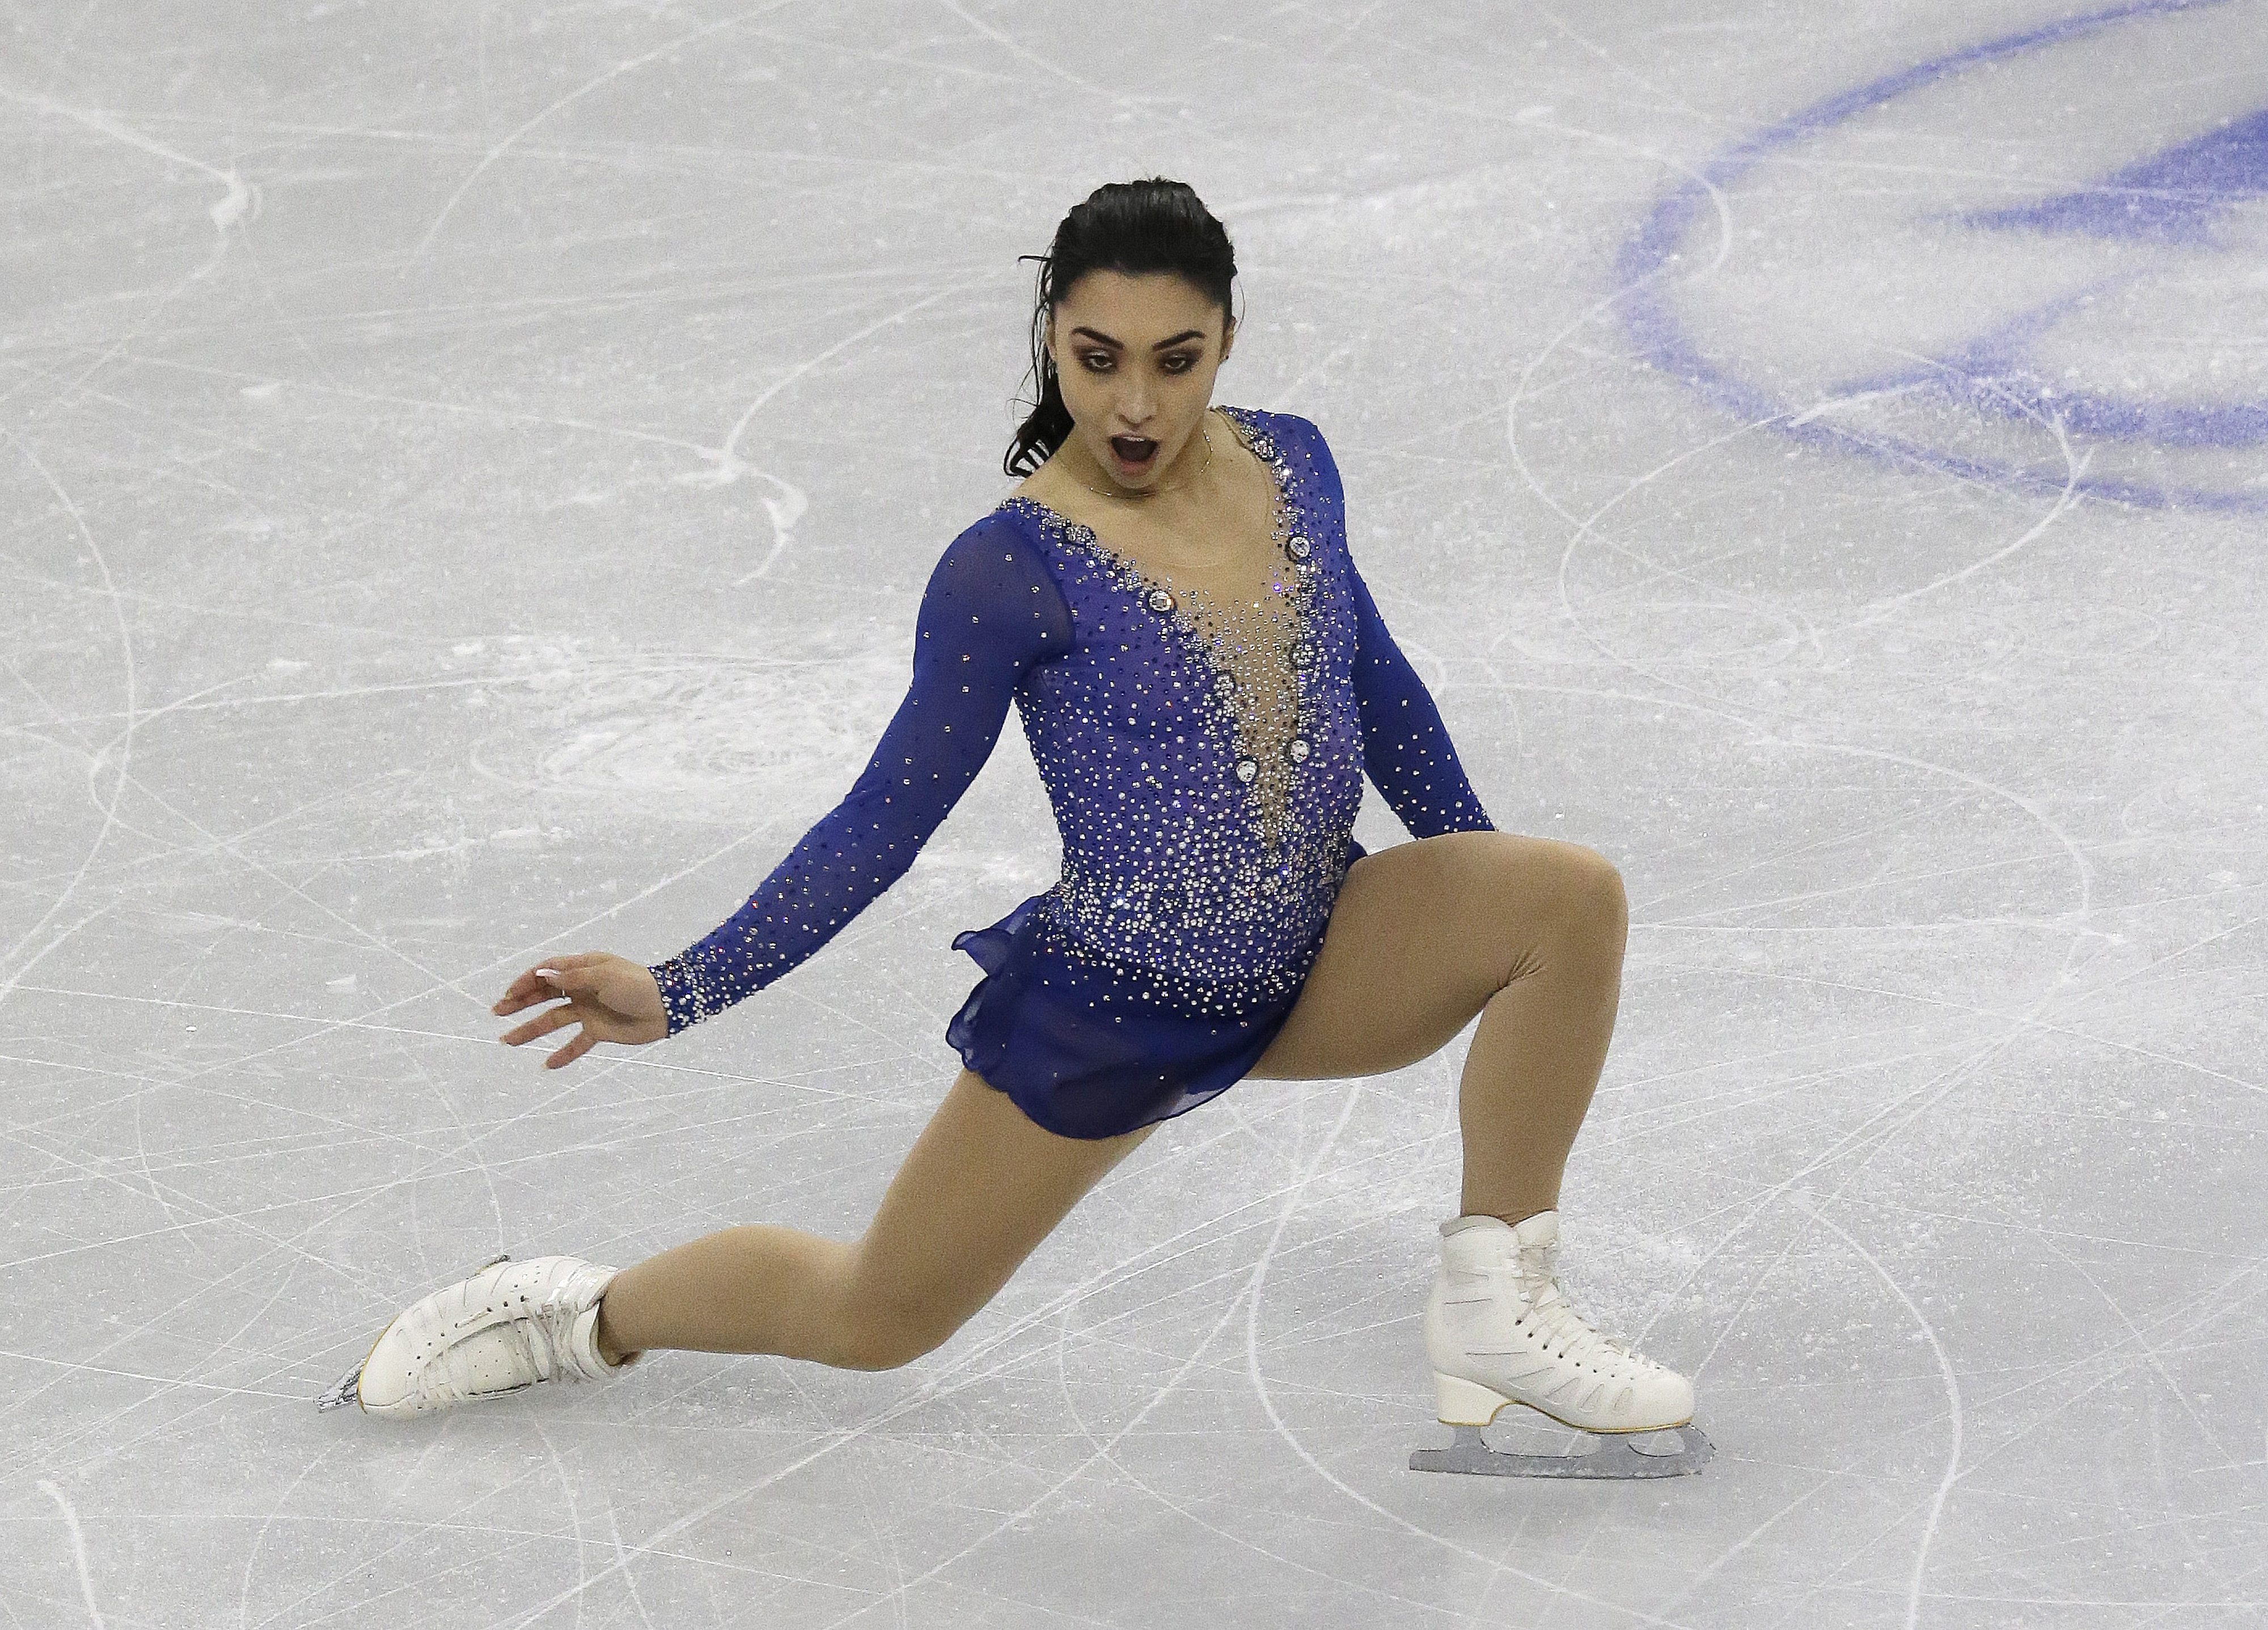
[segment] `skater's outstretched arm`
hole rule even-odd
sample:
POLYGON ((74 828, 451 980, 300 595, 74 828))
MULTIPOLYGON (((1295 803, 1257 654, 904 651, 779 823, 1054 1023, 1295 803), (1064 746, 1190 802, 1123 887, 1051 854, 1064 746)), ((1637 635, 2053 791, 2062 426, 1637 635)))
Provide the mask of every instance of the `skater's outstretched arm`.
POLYGON ((1068 608, 1042 557, 1011 517, 997 510, 968 527, 946 549, 931 575, 917 613, 910 685, 864 770, 839 804, 813 826, 732 917, 678 955, 647 967, 603 951, 556 956, 518 976, 493 1010, 504 1015, 564 995, 569 1000, 501 1038, 512 1046, 578 1021, 584 1032, 546 1061, 549 1068, 570 1062, 600 1040, 644 1042, 673 1035, 772 983, 810 957, 902 875, 990 758, 1016 689, 1032 666, 1068 650, 1073 632, 1068 608))
POLYGON ((1067 651, 1073 634, 1069 611, 1042 558, 1011 517, 996 510, 967 528, 946 550, 932 574, 917 613, 911 684, 862 774, 839 804, 813 827, 733 916, 687 950, 651 969, 665 1002, 671 1036, 772 983, 806 959, 902 875, 988 760, 1017 687, 1031 666, 1067 651))
MULTIPOLYGON (((1432 695, 1391 635, 1366 585, 1354 567, 1351 547, 1345 553, 1359 618, 1354 676, 1366 772, 1413 837, 1425 838, 1454 831, 1496 830, 1470 785, 1432 695)), ((1281 415, 1307 438, 1325 488, 1323 501, 1338 520, 1344 543, 1344 482, 1324 438, 1310 420, 1281 415)))

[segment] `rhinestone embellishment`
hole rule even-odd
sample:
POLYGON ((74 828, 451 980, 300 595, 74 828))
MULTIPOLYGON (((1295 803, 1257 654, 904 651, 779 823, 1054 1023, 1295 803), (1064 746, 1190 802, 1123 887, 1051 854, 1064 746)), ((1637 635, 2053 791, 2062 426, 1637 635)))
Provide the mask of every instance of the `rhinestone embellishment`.
MULTIPOLYGON (((908 827, 888 820, 934 808, 924 794, 970 779, 987 731, 962 725, 980 683, 1006 684, 1005 658, 1020 657, 1012 701, 1064 840, 1063 876, 1018 922, 1030 929, 1042 986, 1103 1035, 1123 1036, 1127 1067, 1110 1079, 1143 1120, 1188 1106, 1199 1093, 1160 1094, 1174 1061, 1141 1024, 1170 1010, 1211 1020, 1215 1037, 1230 1038, 1255 1008, 1296 994, 1357 847, 1348 831, 1367 781, 1357 715, 1367 696, 1378 769, 1439 828, 1487 826, 1436 723, 1408 716, 1369 687, 1395 678, 1351 648, 1357 593, 1344 547, 1344 524, 1321 437, 1308 423, 1286 420, 1275 439, 1256 431, 1259 410, 1221 409, 1278 487, 1273 518, 1218 530, 1237 556, 1179 579, 1147 576, 1134 559, 1109 554, 1086 527, 1029 494, 1001 502, 1019 526, 968 539, 925 598, 917 679, 963 701, 906 715, 942 757, 922 757, 909 728, 904 759, 876 767, 875 785, 887 769, 891 809, 844 809, 829 833, 865 827, 905 852, 908 827)), ((798 869, 758 892, 725 928, 655 971, 673 1028, 726 1006, 801 958, 777 931, 799 921, 831 933, 875 879, 865 875, 874 850, 844 842, 834 847, 835 866, 798 869), (850 894, 825 884, 827 875, 849 877, 850 894)))
POLYGON ((1103 543, 1093 528, 1033 501, 1130 591, 1132 603, 1170 624, 1171 646, 1203 661, 1212 672, 1197 681, 1204 706, 1192 718, 1208 731, 1219 730, 1237 782, 1249 795, 1261 850, 1276 856, 1299 824, 1295 799, 1302 766, 1314 756, 1316 694, 1324 649, 1311 633, 1322 561, 1300 513, 1292 465, 1265 432, 1232 414, 1245 445, 1268 466, 1275 490, 1270 528, 1277 555, 1273 580, 1248 606, 1234 596, 1220 604, 1204 589, 1167 586, 1103 543))

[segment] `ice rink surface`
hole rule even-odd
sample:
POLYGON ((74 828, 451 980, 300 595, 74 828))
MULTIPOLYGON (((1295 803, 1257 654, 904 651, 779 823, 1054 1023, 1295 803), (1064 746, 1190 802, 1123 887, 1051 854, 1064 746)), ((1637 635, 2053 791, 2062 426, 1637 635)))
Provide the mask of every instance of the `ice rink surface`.
MULTIPOLYGON (((2187 1630, 2268 1623, 2268 4, 1715 4, 1289 6, 153 4, 16 5, 0 36, 4 885, 1 885, 0 1620, 9 1626, 2034 1626, 2187 1630), (942 1030, 979 973, 948 942, 1054 880, 1057 836, 1020 731, 891 892, 785 981, 674 1040, 546 1071, 488 1007, 547 951, 665 958, 719 922, 851 783, 903 691, 917 597, 945 543, 1005 495, 1037 253, 1094 186, 1155 173, 1194 184, 1235 238, 1246 329, 1216 398, 1315 419, 1346 475, 1353 549, 1499 826, 1594 845, 1624 870, 1634 914, 1619 1033, 1564 1191, 1566 1282, 1596 1320, 1693 1377, 1719 1457, 1701 1476, 1624 1486, 1439 1477, 1406 1467, 1435 1424, 1418 1321, 1459 1172, 1454 1091, 1465 1042, 1385 1078, 1243 1084, 1144 1144, 944 1348, 898 1372, 668 1352, 607 1388, 549 1389, 405 1428, 311 1406, 399 1306, 502 1251, 625 1262, 734 1222, 856 1236, 957 1067, 942 1030)), ((1407 838, 1373 791, 1356 832, 1373 849, 1407 838)))

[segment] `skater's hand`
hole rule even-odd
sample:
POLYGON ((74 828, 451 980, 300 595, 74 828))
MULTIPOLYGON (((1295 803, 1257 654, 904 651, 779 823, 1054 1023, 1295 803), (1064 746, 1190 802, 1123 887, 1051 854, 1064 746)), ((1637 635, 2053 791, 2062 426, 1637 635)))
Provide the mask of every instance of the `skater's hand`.
POLYGON ((587 1053, 597 1042, 645 1043, 667 1037, 667 1015, 658 984, 646 966, 608 952, 567 954, 549 958, 517 977, 491 1010, 504 1016, 543 1002, 563 997, 565 1004, 548 1010, 499 1038, 512 1046, 578 1023, 581 1032, 545 1061, 545 1068, 558 1068, 587 1053))

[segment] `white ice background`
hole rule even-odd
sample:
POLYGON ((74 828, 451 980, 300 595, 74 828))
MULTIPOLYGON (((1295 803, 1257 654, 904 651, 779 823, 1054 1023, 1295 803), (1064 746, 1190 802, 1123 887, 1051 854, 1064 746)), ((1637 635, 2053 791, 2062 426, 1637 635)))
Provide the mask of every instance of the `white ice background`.
MULTIPOLYGON (((2069 300, 2021 349, 2023 380, 2235 417, 2268 395, 2268 201, 2237 186, 2199 202, 2193 241, 1986 224, 2268 109, 2268 4, 2164 7, 1977 60, 1794 130, 1787 121, 1891 77, 2082 14, 2035 0, 1298 5, 85 3, 0 16, 0 1626, 29 1627, 889 1626, 2005 1626, 2187 1630, 2268 1623, 2268 451, 2101 433, 1960 360, 2023 311, 2069 300), (562 951, 661 959, 723 919, 853 780, 905 686, 916 599, 945 542, 1004 496, 1037 252, 1094 186, 1156 173, 1190 181, 1235 238, 1247 327, 1218 397, 1314 418, 1345 472, 1354 551, 1499 826, 1592 844, 1623 869, 1634 913, 1620 1029, 1563 1195, 1569 1287, 1597 1320, 1693 1377, 1719 1457, 1697 1478, 1568 1485, 1412 1473, 1433 1415, 1418 1321, 1458 1171, 1454 1088, 1465 1042, 1386 1078, 1243 1084, 1146 1142, 954 1340, 899 1372, 671 1353, 607 1388, 549 1389, 405 1429, 311 1406, 397 1307, 502 1251, 622 1262, 740 1221, 854 1237, 957 1067, 942 1032, 979 971, 948 942, 1054 880, 1057 836, 1018 730, 906 877, 807 966, 682 1038, 545 1071, 487 1010, 512 974, 562 951), (1632 247, 1684 188, 1695 204, 1635 292, 1632 247)), ((1373 791, 1357 835, 1407 841, 1373 791)))

